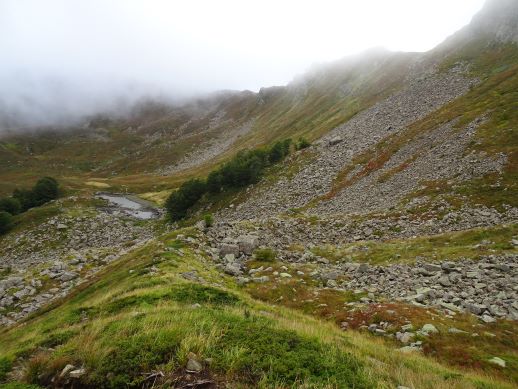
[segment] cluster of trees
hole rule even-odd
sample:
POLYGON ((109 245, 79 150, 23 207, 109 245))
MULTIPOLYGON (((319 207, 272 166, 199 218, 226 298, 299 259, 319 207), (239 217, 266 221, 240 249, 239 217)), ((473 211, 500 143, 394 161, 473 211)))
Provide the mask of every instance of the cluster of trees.
POLYGON ((58 197, 59 191, 57 182, 54 178, 48 177, 40 178, 32 189, 15 189, 11 197, 0 198, 0 234, 7 232, 12 227, 13 221, 13 216, 26 211, 31 208, 42 205, 58 197))
POLYGON ((185 218, 189 209, 199 201, 206 193, 217 194, 231 189, 244 187, 259 181, 265 168, 282 160, 289 154, 292 142, 290 138, 277 142, 271 148, 241 151, 229 161, 217 169, 210 172, 206 180, 196 179, 192 179, 183 183, 180 188, 171 194, 166 203, 166 207, 170 216, 174 220, 179 220, 185 218))

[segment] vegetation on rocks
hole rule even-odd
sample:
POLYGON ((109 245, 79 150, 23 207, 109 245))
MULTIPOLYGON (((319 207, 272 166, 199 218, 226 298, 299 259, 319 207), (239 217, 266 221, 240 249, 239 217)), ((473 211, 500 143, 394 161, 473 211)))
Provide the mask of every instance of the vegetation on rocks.
POLYGON ((12 215, 16 215, 21 212, 22 209, 21 204, 19 200, 13 197, 7 197, 5 198, 1 198, 0 201, 0 211, 6 212, 11 214, 12 215))
POLYGON ((302 137, 300 137, 297 141, 296 145, 295 145, 297 150, 301 150, 309 147, 311 144, 306 138, 302 137))
POLYGON ((23 189, 15 189, 13 192, 13 198, 19 201, 22 210, 25 211, 31 208, 42 205, 57 198, 59 194, 58 183, 53 177, 45 177, 38 180, 31 190, 23 189))
POLYGON ((175 191, 170 195, 166 202, 166 208, 172 220, 180 220, 186 217, 189 209, 195 205, 205 194, 214 195, 223 192, 241 188, 258 182, 267 167, 277 163, 286 157, 290 151, 291 139, 287 139, 277 142, 269 149, 258 149, 247 151, 242 151, 236 154, 231 160, 209 173, 206 180, 196 179, 191 179, 185 182, 175 191))
POLYGON ((26 211, 31 208, 39 206, 57 198, 59 194, 58 183, 54 178, 49 177, 45 177, 38 180, 31 190, 21 189, 14 189, 12 197, 8 197, 0 198, 0 234, 5 233, 13 227, 14 221, 13 216, 26 211))

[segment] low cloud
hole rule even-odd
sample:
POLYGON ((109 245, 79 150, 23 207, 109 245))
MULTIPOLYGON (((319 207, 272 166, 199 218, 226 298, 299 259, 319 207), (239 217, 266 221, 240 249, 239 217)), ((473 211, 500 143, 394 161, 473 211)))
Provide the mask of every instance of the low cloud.
POLYGON ((321 2, 288 0, 284 2, 269 0, 244 2, 235 0, 185 2, 166 0, 97 0, 79 1, 57 0, 2 0, 0 4, 0 129, 19 126, 31 127, 71 123, 85 116, 101 112, 120 112, 143 98, 152 98, 176 102, 189 97, 221 89, 244 89, 257 90, 263 86, 285 84, 315 63, 329 61, 379 45, 395 50, 417 51, 429 49, 470 20, 471 16, 481 7, 483 0, 387 1, 377 0, 355 1, 325 0, 321 2))

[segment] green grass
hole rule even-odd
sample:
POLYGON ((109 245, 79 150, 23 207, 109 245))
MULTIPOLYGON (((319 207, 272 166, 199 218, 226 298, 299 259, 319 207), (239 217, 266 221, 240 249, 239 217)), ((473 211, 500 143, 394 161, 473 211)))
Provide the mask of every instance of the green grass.
POLYGON ((518 234, 518 225, 514 225, 475 229, 429 236, 418 237, 414 239, 398 239, 383 241, 370 241, 345 245, 340 247, 332 246, 320 246, 313 249, 314 253, 334 261, 346 261, 365 262, 373 264, 408 263, 413 263, 418 258, 429 261, 454 260, 465 258, 475 259, 481 256, 493 254, 517 254, 518 250, 511 244, 511 240, 518 234), (480 243, 488 240, 487 244, 480 243))
MULTIPOLYGON (((46 385, 68 363, 85 366, 89 373, 81 382, 90 387, 142 386, 145 382, 145 373, 155 369, 165 370, 173 378, 185 363, 187 352, 194 352, 202 358, 214 358, 209 370, 211 375, 247 385, 285 383, 291 385, 298 383, 320 386, 327 382, 340 386, 340 382, 354 382, 358 388, 370 386, 357 359, 339 349, 326 346, 319 339, 276 326, 275 320, 250 311, 237 293, 214 287, 185 282, 179 275, 183 268, 191 268, 196 259, 187 247, 188 257, 175 259, 181 266, 164 275, 169 283, 149 282, 149 276, 140 270, 150 266, 147 257, 154 250, 148 246, 137 253, 118 269, 106 272, 102 280, 80 291, 64 305, 49 310, 48 314, 37 318, 28 324, 31 330, 21 327, 0 335, 5 346, 0 353, 6 355, 2 361, 21 355, 28 357, 26 379, 31 383, 46 385), (55 347, 54 352, 38 351, 47 347, 55 347), (196 309, 191 307, 195 302, 202 305, 196 309), (128 267, 136 270, 131 276, 128 272, 128 267), (135 284, 139 279, 142 283, 135 289, 135 284), (14 331, 21 338, 11 337, 14 331)), ((217 275, 214 271, 199 264, 199 269, 207 280, 217 275)), ((170 260, 166 257, 158 266, 165 271, 170 260)), ((12 366, 6 361, 3 370, 8 371, 12 366)))
MULTIPOLYGON (((293 310, 269 305, 252 298, 187 245, 182 246, 183 256, 162 249, 176 244, 178 233, 193 236, 194 229, 171 233, 131 253, 111 264, 94 279, 77 287, 74 293, 63 301, 55 303, 12 329, 0 331, 0 359, 4 377, 15 363, 19 369, 17 358, 23 358, 24 373, 22 377, 27 384, 49 385, 52 379, 59 385, 58 374, 67 363, 86 367, 87 373, 76 383, 85 387, 141 387, 150 383, 146 378, 151 371, 161 371, 165 374, 155 385, 167 388, 185 379, 184 367, 190 353, 194 353, 204 366, 203 375, 220 384, 241 387, 284 387, 355 388, 390 387, 402 381, 417 382, 424 388, 447 388, 443 375, 457 373, 418 356, 400 356, 390 352, 388 347, 354 333, 344 334, 335 327, 293 310), (203 285, 183 279, 182 273, 194 270, 206 281, 203 285), (397 375, 385 371, 385 366, 400 366, 397 375), (152 276, 145 270, 154 265, 160 270, 152 276), (374 363, 373 359, 382 359, 383 363, 374 363)), ((470 373, 455 378, 463 388, 476 388, 475 381, 488 382, 486 378, 470 373)), ((334 296, 325 291, 321 301, 336 301, 336 307, 358 297, 346 294, 334 296)), ((283 294, 298 287, 288 280, 283 294)), ((506 388, 503 381, 497 387, 506 388)))
POLYGON ((276 253, 273 249, 269 248, 259 248, 254 251, 254 256, 257 260, 267 262, 271 262, 275 261, 276 257, 276 253))

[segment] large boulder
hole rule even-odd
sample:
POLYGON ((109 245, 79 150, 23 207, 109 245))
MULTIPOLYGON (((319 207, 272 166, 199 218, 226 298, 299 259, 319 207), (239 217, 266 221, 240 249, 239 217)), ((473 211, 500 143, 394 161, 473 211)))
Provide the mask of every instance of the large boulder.
POLYGON ((328 144, 331 146, 335 145, 342 142, 344 140, 341 137, 337 136, 333 137, 333 138, 329 140, 328 144))
POLYGON ((242 235, 237 238, 237 243, 240 251, 244 253, 246 255, 252 255, 253 251, 259 246, 259 240, 257 236, 249 235, 242 235))
POLYGON ((232 254, 236 257, 240 256, 239 255, 240 250, 238 245, 230 243, 221 243, 219 247, 219 253, 221 257, 225 257, 228 254, 232 254))
POLYGON ((234 276, 241 276, 243 273, 241 269, 239 264, 235 263, 230 263, 226 265, 225 264, 224 271, 225 273, 234 276))

